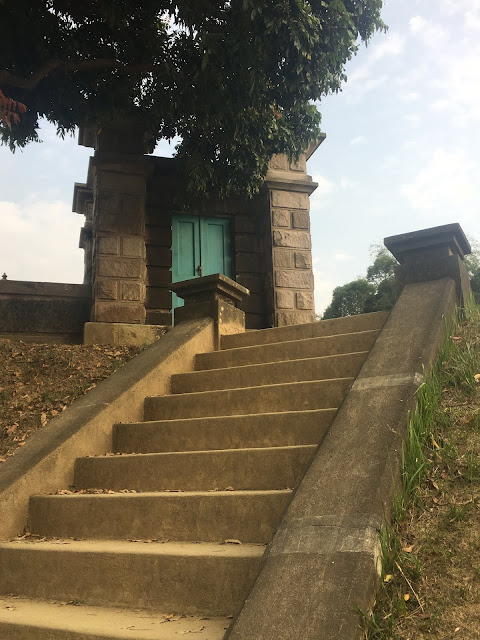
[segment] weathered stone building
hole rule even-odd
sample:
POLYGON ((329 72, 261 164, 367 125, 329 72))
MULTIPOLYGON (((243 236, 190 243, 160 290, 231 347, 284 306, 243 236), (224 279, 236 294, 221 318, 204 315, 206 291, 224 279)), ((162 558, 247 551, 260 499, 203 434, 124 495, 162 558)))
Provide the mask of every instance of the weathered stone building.
POLYGON ((221 200, 213 195, 201 202, 194 203, 188 212, 178 210, 177 197, 183 188, 177 170, 176 159, 145 155, 143 131, 130 126, 122 128, 103 126, 100 130, 84 129, 80 131, 79 144, 95 149, 89 164, 87 182, 74 184, 73 210, 87 217, 80 236, 80 245, 85 251, 84 283, 80 285, 0 280, 0 335, 16 335, 25 339, 101 342, 150 342, 158 333, 157 325, 172 325, 174 309, 184 303, 171 290, 172 283, 221 272, 250 291, 236 304, 245 314, 246 329, 252 329, 306 323, 314 320, 314 307, 309 208, 309 197, 317 186, 306 172, 306 161, 324 139, 324 134, 296 164, 290 164, 286 156, 273 156, 263 189, 254 199, 233 198, 221 200))
POLYGON ((175 159, 143 155, 136 136, 128 140, 113 129, 94 134, 90 131, 81 132, 79 143, 96 149, 89 165, 87 184, 75 184, 73 211, 86 215, 86 222, 81 234, 80 246, 85 249, 85 284, 92 286, 91 322, 158 324, 172 324, 172 308, 180 303, 170 291, 171 283, 201 275, 222 272, 250 290, 250 296, 243 304, 247 328, 261 328, 314 321, 313 281, 309 213, 309 196, 317 186, 306 172, 306 162, 323 138, 296 164, 290 164, 285 155, 272 158, 264 187, 258 196, 249 201, 239 198, 224 200, 212 197, 196 204, 187 213, 176 210, 175 195, 183 188, 177 177, 175 159))

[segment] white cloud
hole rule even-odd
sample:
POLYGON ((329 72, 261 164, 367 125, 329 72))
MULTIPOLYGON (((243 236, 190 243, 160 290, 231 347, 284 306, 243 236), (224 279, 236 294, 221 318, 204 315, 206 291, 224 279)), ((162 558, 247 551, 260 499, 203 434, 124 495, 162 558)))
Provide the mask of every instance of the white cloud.
POLYGON ((409 114, 404 114, 403 117, 407 122, 413 125, 417 125, 420 123, 421 119, 420 115, 415 113, 407 113, 409 114))
POLYGON ((389 56, 397 56, 403 52, 405 47, 405 37, 395 32, 391 32, 375 44, 372 48, 372 52, 370 58, 373 61, 378 61, 389 56))
POLYGON ((444 111, 454 125, 463 127, 477 125, 480 121, 480 66, 478 62, 480 55, 480 45, 469 41, 469 44, 458 48, 455 55, 444 55, 439 62, 441 64, 443 73, 432 85, 442 96, 438 99, 433 101, 433 108, 444 111))
POLYGON ((365 136, 361 135, 355 137, 350 140, 349 144, 353 146, 356 145, 364 143, 368 140, 367 139, 365 136))
POLYGON ((443 45, 447 38, 447 32, 440 25, 436 24, 432 21, 419 16, 415 16, 410 19, 409 24, 411 32, 420 39, 423 44, 430 48, 437 48, 443 45))
POLYGON ((397 32, 390 32, 386 35, 379 36, 375 43, 367 48, 367 54, 362 53, 363 64, 355 68, 348 76, 348 80, 344 90, 349 99, 355 102, 360 100, 368 93, 380 87, 388 82, 392 78, 390 73, 380 72, 377 63, 381 63, 385 59, 397 58, 404 52, 405 46, 405 37, 397 32))
POLYGON ((416 102, 420 99, 421 95, 417 92, 411 91, 406 93, 402 93, 400 97, 405 102, 416 102))
POLYGON ((322 314, 330 303, 332 299, 333 290, 338 284, 332 281, 330 276, 317 268, 313 267, 314 280, 315 286, 314 292, 315 308, 316 313, 322 314))
POLYGON ((327 179, 320 175, 315 175, 317 176, 313 176, 313 181, 318 183, 318 186, 316 190, 313 195, 313 197, 317 196, 325 196, 331 194, 335 189, 335 184, 327 179))
POLYGON ((480 0, 441 0, 440 5, 442 12, 448 15, 463 14, 461 15, 480 11, 480 0))
POLYGON ((423 212, 434 212, 440 216, 449 211, 456 218, 470 216, 476 207, 475 189, 478 164, 470 159, 462 148, 449 151, 439 147, 433 153, 428 165, 417 174, 413 181, 401 187, 401 192, 407 199, 412 207, 423 212))
POLYGON ((350 254, 342 252, 338 252, 333 255, 333 261, 336 262, 346 262, 350 261, 354 259, 354 256, 350 255, 350 254))
POLYGON ((340 181, 339 185, 341 189, 353 189, 359 186, 360 182, 357 180, 353 180, 345 176, 342 176, 340 180, 340 181))
POLYGON ((78 283, 83 281, 83 250, 78 249, 79 230, 85 218, 71 212, 71 207, 63 201, 43 202, 33 196, 19 204, 0 200, 0 227, 2 231, 0 238, 0 273, 6 272, 10 280, 23 280, 78 283))

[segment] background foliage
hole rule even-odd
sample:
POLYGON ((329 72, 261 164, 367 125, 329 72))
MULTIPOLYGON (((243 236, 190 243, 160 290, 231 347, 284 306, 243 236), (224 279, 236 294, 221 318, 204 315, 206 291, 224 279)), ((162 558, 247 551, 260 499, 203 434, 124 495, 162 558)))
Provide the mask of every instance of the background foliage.
MULTIPOLYGON (((394 306, 397 296, 395 289, 394 276, 395 267, 398 263, 385 247, 378 245, 372 245, 372 253, 373 262, 367 269, 366 278, 359 278, 334 289, 331 303, 324 312, 323 319, 380 311, 390 310, 394 306)), ((476 303, 480 304, 480 246, 476 240, 470 239, 472 253, 464 257, 464 263, 470 276, 473 297, 476 303)))
POLYGON ((37 139, 40 117, 56 124, 61 135, 82 124, 129 118, 139 119, 145 124, 150 148, 161 138, 182 138, 178 151, 191 194, 203 194, 214 189, 222 195, 256 193, 264 178, 272 153, 286 153, 295 158, 319 134, 320 114, 313 103, 331 91, 338 91, 345 78, 344 64, 357 50, 359 41, 367 41, 374 32, 385 27, 379 16, 383 0, 144 0, 134 3, 124 0, 0 0, 0 89, 5 97, 28 107, 20 122, 0 120, 0 139, 13 150, 37 139))

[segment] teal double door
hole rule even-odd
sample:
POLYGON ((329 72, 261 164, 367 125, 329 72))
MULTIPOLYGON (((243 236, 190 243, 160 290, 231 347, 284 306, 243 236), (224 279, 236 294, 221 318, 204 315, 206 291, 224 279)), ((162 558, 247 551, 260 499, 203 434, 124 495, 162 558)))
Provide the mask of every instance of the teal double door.
MULTIPOLYGON (((208 217, 188 216, 179 215, 172 218, 172 283, 216 273, 221 273, 231 278, 233 277, 231 227, 230 219, 208 217)), ((183 300, 172 294, 172 309, 183 305, 183 300)))

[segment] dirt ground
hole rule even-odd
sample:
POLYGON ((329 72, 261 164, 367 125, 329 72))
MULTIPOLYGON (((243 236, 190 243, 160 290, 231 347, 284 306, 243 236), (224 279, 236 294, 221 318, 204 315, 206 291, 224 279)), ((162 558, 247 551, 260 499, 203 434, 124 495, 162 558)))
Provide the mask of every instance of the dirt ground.
POLYGON ((387 558, 392 558, 383 586, 379 590, 376 607, 364 636, 366 640, 476 640, 480 637, 480 311, 476 311, 469 322, 461 322, 451 340, 458 346, 458 351, 452 351, 441 364, 441 398, 439 406, 434 407, 435 425, 424 448, 427 457, 426 474, 418 487, 405 517, 393 525, 389 538, 387 558))
MULTIPOLYGON (((480 637, 480 443, 479 422, 480 391, 468 402, 453 391, 445 391, 442 404, 447 420, 433 449, 438 448, 431 473, 419 491, 416 502, 401 528, 401 542, 404 562, 410 568, 411 586, 403 590, 410 596, 393 637, 403 640, 451 639, 476 640, 480 637)), ((402 601, 402 594, 398 592, 398 602, 402 601)))
POLYGON ((118 347, 90 345, 33 344, 0 338, 0 464, 24 445, 28 437, 44 426, 55 416, 62 412, 77 398, 86 393, 100 381, 108 376, 138 353, 142 349, 138 347, 118 347))

